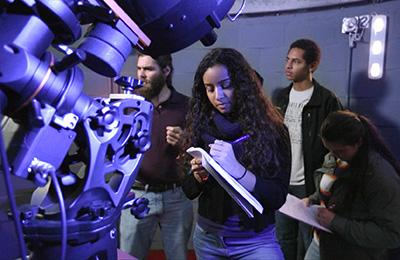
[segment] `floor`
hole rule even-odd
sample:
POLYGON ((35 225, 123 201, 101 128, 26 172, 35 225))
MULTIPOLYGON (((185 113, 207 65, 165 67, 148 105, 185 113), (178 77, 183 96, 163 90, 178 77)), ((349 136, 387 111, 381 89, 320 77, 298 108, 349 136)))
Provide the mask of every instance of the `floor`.
MULTIPOLYGON (((151 250, 149 255, 147 259, 148 260, 166 260, 166 258, 162 249, 158 249, 160 250, 151 250)), ((188 253, 188 260, 196 260, 196 257, 193 249, 190 249, 188 253)))

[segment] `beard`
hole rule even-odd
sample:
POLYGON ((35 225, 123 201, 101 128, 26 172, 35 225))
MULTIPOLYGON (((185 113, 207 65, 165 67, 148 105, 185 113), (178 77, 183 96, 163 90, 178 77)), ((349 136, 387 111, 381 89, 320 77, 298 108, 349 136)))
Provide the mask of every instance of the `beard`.
POLYGON ((142 87, 140 88, 135 90, 135 94, 142 95, 145 99, 150 100, 159 95, 166 82, 166 81, 161 73, 160 75, 149 81, 145 81, 142 87))

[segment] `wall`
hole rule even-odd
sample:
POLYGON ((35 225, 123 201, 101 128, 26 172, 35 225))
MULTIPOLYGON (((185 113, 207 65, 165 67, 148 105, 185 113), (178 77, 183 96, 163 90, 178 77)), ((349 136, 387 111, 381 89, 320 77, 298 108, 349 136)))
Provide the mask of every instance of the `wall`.
MULTIPOLYGON (((197 43, 173 55, 175 68, 174 82, 177 89, 190 96, 194 72, 201 58, 213 47, 230 47, 235 48, 242 52, 253 66, 265 78, 265 87, 268 94, 272 95, 274 91, 289 84, 285 77, 283 68, 289 44, 299 38, 310 38, 316 41, 322 49, 322 61, 314 76, 319 82, 334 91, 340 98, 345 105, 355 111, 369 116, 379 128, 388 144, 400 160, 400 105, 400 33, 400 0, 372 4, 350 5, 340 6, 324 9, 303 10, 295 12, 259 14, 255 15, 241 16, 233 23, 226 19, 222 22, 222 27, 216 31, 218 35, 218 41, 212 46, 207 48, 197 43), (384 77, 380 80, 369 80, 367 74, 369 43, 369 30, 367 30, 362 41, 357 43, 357 47, 351 50, 348 43, 348 36, 341 33, 342 18, 374 13, 386 14, 388 18, 388 24, 386 62, 384 77)), ((89 95, 107 96, 111 85, 109 79, 97 77, 92 73, 86 74, 85 89, 89 95)), ((134 74, 135 58, 131 55, 123 68, 122 75, 134 74)))
MULTIPOLYGON (((381 132, 394 153, 400 159, 400 47, 400 1, 389 1, 381 3, 321 10, 251 16, 243 16, 234 22, 224 20, 221 28, 217 30, 218 40, 212 47, 231 47, 240 50, 265 79, 265 87, 268 94, 272 95, 276 89, 283 87, 289 84, 285 77, 283 68, 288 46, 293 41, 299 38, 311 38, 319 44, 322 50, 322 61, 315 75, 319 82, 334 91, 340 98, 345 105, 355 111, 369 116, 379 128, 381 132), (349 47, 347 35, 341 33, 342 18, 372 13, 387 14, 388 21, 386 64, 384 76, 381 80, 369 80, 367 75, 369 44, 369 29, 363 38, 352 51, 349 47), (351 81, 349 91, 347 82, 351 81), (349 96, 350 104, 346 104, 349 96), (352 67, 350 72, 350 59, 352 67)), ((174 54, 175 73, 174 80, 177 89, 189 95, 196 66, 208 50, 198 42, 190 47, 174 54)))
MULTIPOLYGON (((285 10, 296 10, 306 8, 313 8, 327 6, 340 5, 344 5, 348 3, 361 2, 371 2, 374 0, 311 0, 266 0, 246 0, 244 9, 242 13, 260 13, 275 12, 285 10)), ((241 7, 244 1, 245 0, 235 0, 235 2, 230 12, 230 13, 235 14, 241 7)))

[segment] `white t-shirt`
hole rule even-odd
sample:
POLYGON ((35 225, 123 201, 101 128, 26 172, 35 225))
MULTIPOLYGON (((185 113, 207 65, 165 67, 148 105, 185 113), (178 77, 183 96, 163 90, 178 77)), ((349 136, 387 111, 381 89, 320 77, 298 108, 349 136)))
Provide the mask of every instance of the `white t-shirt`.
POLYGON ((304 174, 304 164, 302 146, 302 112, 304 107, 309 101, 312 95, 314 89, 314 85, 312 87, 306 90, 302 91, 298 91, 292 88, 290 92, 288 106, 284 118, 285 125, 288 127, 290 138, 291 146, 292 162, 290 180, 290 185, 305 185, 304 174))

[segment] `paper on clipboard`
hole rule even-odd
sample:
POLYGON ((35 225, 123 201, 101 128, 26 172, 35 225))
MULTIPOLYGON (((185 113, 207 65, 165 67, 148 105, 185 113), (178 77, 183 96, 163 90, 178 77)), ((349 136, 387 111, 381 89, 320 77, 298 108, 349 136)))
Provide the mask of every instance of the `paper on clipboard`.
POLYGON ((316 228, 327 232, 332 233, 331 230, 319 224, 316 218, 317 209, 322 206, 316 205, 312 205, 307 207, 302 200, 288 193, 285 204, 279 209, 280 212, 290 217, 310 225, 316 228))
POLYGON ((201 148, 197 147, 192 147, 186 150, 190 154, 194 157, 202 157, 202 165, 214 178, 227 192, 246 213, 250 218, 254 217, 253 208, 255 208, 259 213, 263 213, 263 207, 253 195, 247 190, 238 182, 216 162, 206 151, 201 148))

